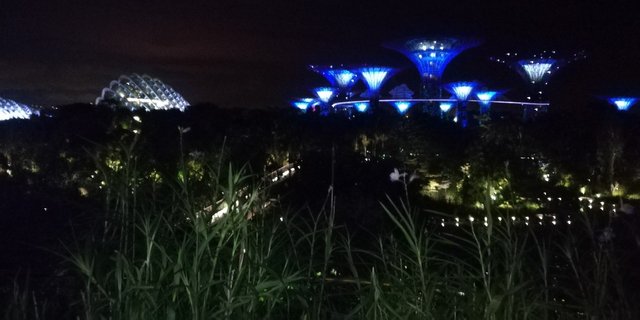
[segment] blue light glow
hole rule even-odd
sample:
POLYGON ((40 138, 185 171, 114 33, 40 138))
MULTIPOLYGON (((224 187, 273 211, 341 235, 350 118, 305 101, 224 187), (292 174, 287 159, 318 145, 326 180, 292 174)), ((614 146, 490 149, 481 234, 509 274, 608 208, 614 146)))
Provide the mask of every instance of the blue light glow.
POLYGON ((476 46, 479 42, 471 40, 464 40, 452 38, 418 38, 400 43, 390 44, 388 47, 402 53, 414 63, 423 79, 435 80, 440 78, 448 64, 458 55, 463 51, 469 48, 476 46))
POLYGON ((608 101, 616 106, 619 111, 627 111, 637 100, 637 98, 625 97, 613 97, 608 100, 608 101))
POLYGON ((308 110, 306 109, 311 106, 312 102, 313 102, 316 100, 312 98, 303 98, 298 100, 297 100, 292 103, 294 107, 295 107, 300 110, 304 111, 308 110))
POLYGON ((534 84, 540 82, 548 76, 552 72, 552 68, 557 62, 557 60, 549 58, 539 58, 541 59, 525 60, 521 60, 516 63, 524 70, 524 74, 530 82, 534 84))
POLYGON ((440 110, 445 113, 449 111, 452 107, 453 106, 452 103, 448 102, 441 102, 439 106, 440 110))
POLYGON ((404 114, 412 105, 412 103, 407 101, 396 101, 398 102, 393 102, 393 103, 397 110, 400 114, 404 114))
POLYGON ((336 92, 336 89, 331 87, 319 87, 314 89, 315 94, 318 96, 319 100, 325 103, 328 103, 333 97, 336 92))
POLYGON ((497 91, 481 91, 476 93, 477 98, 482 102, 480 103, 486 106, 490 105, 493 100, 498 93, 497 91))
POLYGON ((328 70, 326 73, 335 79, 335 84, 342 89, 347 89, 353 86, 356 82, 357 78, 357 74, 349 70, 343 69, 339 69, 335 70, 328 70))
POLYGON ((23 104, 18 103, 12 100, 0 98, 0 121, 12 119, 29 119, 31 115, 38 115, 39 113, 28 106, 23 104))
POLYGON ((372 95, 376 95, 384 83, 388 78, 389 75, 393 72, 393 68, 383 67, 363 67, 358 70, 369 90, 372 95))
POLYGON ((447 85, 446 88, 448 91, 455 95, 456 99, 462 101, 466 101, 471 93, 476 87, 476 83, 472 82, 455 82, 447 85))
POLYGON ((355 103, 355 107, 359 112, 363 112, 367 111, 368 107, 369 107, 369 103, 365 102, 355 103))

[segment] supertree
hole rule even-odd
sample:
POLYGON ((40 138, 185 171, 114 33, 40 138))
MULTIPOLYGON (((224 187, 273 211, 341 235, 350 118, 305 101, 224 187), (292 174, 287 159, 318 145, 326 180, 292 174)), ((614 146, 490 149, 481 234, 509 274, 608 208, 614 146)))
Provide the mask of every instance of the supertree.
POLYGON ((488 112, 491 104, 495 98, 500 92, 496 91, 485 90, 481 91, 477 91, 475 94, 479 101, 480 107, 480 114, 484 114, 488 112))
POLYGON ((467 101, 472 92, 476 89, 477 83, 473 82, 454 82, 446 85, 445 88, 452 94, 453 94, 457 101, 457 110, 456 115, 458 123, 463 127, 467 127, 469 120, 467 108, 467 101))
POLYGON ((330 109, 329 103, 334 97, 337 91, 337 89, 332 87, 318 87, 313 89, 313 91, 316 95, 321 103, 321 113, 322 115, 326 115, 329 113, 330 109))
POLYGON ((384 46, 397 51, 401 53, 414 63, 419 72, 422 81, 421 90, 421 98, 441 98, 440 86, 438 82, 449 63, 464 50, 480 45, 480 41, 473 39, 465 39, 445 37, 419 37, 386 43, 384 46))
MULTIPOLYGON (((492 61, 505 64, 511 68, 516 70, 527 83, 529 92, 527 96, 527 100, 533 100, 538 102, 542 102, 547 99, 545 93, 545 89, 549 82, 549 78, 563 66, 569 63, 585 58, 584 52, 579 52, 575 53, 569 58, 559 58, 556 51, 544 51, 528 58, 524 58, 516 52, 512 53, 507 53, 502 57, 491 57, 492 61)), ((524 118, 526 119, 530 117, 532 107, 528 106, 524 108, 524 118)))
POLYGON ((367 94, 370 100, 370 106, 375 109, 377 106, 379 99, 379 92, 385 81, 395 72, 395 68, 377 66, 375 67, 362 67, 356 70, 363 80, 368 89, 367 94))
POLYGON ((309 108, 315 100, 316 99, 310 98, 300 98, 302 99, 297 99, 292 102, 292 105, 296 108, 304 112, 309 108))
POLYGON ((358 78, 358 74, 351 70, 342 66, 336 67, 332 65, 323 66, 317 65, 310 65, 309 69, 321 75, 327 79, 332 87, 338 88, 340 92, 344 93, 347 99, 351 98, 352 94, 351 88, 356 84, 358 78))
POLYGON ((412 106, 412 102, 408 101, 395 101, 397 102, 393 102, 393 104, 399 113, 402 114, 406 113, 411 106, 412 106))
POLYGON ((447 115, 453 106, 454 105, 450 102, 446 101, 442 102, 440 102, 439 107, 441 119, 442 118, 444 119, 447 118, 447 115))
POLYGON ((618 111, 626 111, 637 102, 637 98, 629 97, 612 97, 607 99, 611 104, 615 105, 618 111))
POLYGON ((365 112, 367 111, 369 107, 369 103, 365 102, 359 102, 354 105, 354 107, 360 112, 365 112))

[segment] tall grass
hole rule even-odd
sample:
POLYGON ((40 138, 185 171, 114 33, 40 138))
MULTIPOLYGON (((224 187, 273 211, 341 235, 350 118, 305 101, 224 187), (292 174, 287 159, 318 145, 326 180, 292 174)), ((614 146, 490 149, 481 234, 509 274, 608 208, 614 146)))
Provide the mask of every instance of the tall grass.
MULTIPOLYGON (((190 175, 185 159, 181 157, 178 180, 163 176, 163 185, 146 188, 138 177, 145 177, 132 149, 125 149, 124 157, 134 157, 124 162, 132 168, 105 172, 107 201, 111 201, 104 237, 86 237, 86 243, 70 248, 67 259, 83 284, 78 289, 76 315, 84 319, 463 319, 631 319, 639 314, 620 276, 620 262, 610 242, 598 240, 601 233, 586 216, 570 229, 547 231, 513 223, 505 213, 488 209, 486 227, 481 219, 458 227, 440 227, 432 217, 447 214, 409 206, 409 199, 385 199, 381 204, 387 216, 386 231, 376 235, 352 235, 346 228, 335 224, 336 208, 340 206, 330 186, 323 208, 292 211, 281 208, 258 178, 248 173, 248 168, 223 167, 221 158, 211 159, 206 167, 205 184, 190 175), (214 220, 213 215, 224 206, 228 213, 214 220)), ((28 293, 16 291, 14 305, 26 310, 31 308, 28 293)))

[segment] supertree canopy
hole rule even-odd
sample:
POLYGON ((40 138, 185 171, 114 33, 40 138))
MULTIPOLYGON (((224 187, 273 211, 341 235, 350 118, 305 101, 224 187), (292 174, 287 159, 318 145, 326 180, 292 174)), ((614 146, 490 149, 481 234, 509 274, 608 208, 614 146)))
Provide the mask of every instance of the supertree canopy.
POLYGON ((440 110, 445 113, 449 111, 452 107, 454 105, 450 102, 441 102, 439 106, 440 110))
POLYGON ((299 99, 292 102, 292 105, 296 108, 303 111, 306 111, 309 106, 313 103, 315 99, 311 98, 301 98, 303 99, 299 99))
POLYGON ((321 101, 325 103, 328 103, 334 96, 337 90, 335 88, 329 87, 318 87, 313 90, 316 95, 319 99, 321 101))
POLYGON ((490 91, 486 90, 484 91, 479 91, 475 93, 476 96, 480 102, 481 108, 481 113, 483 113, 487 112, 489 107, 490 107, 491 103, 499 93, 498 91, 490 91))
POLYGON ((612 97, 607 100, 612 104, 615 105, 618 110, 621 111, 626 111, 637 102, 637 98, 627 97, 612 97))
POLYGON ((357 73, 345 68, 335 68, 333 65, 325 66, 310 65, 309 68, 325 77, 331 84, 332 86, 340 88, 342 90, 347 90, 351 88, 357 81, 358 77, 357 73))
POLYGON ((354 105, 357 111, 358 110, 360 112, 364 112, 368 110, 369 106, 369 103, 367 102, 359 102, 354 105))
POLYGON ((384 83, 390 76, 394 71, 394 69, 389 67, 362 67, 357 70, 361 76, 365 83, 368 89, 371 96, 377 96, 380 89, 384 83))
POLYGON ((412 105, 412 103, 408 101, 395 101, 397 102, 393 102, 393 103, 397 110, 400 114, 404 114, 412 105))
POLYGON ((436 80, 440 78, 448 64, 458 55, 465 50, 478 45, 480 41, 469 39, 462 39, 442 37, 428 38, 430 37, 421 37, 412 39, 399 41, 386 44, 386 47, 398 51, 404 55, 414 63, 424 81, 436 80))
POLYGON ((39 115, 38 111, 34 110, 30 107, 26 105, 18 103, 14 101, 9 99, 5 99, 0 97, 0 121, 12 119, 29 119, 31 115, 39 115))
POLYGON ((143 109, 148 111, 153 110, 159 110, 178 109, 183 112, 189 104, 184 98, 169 86, 158 79, 145 75, 131 74, 133 75, 122 75, 118 79, 111 82, 108 87, 104 88, 101 94, 96 100, 95 104, 101 104, 111 102, 124 106, 132 110, 143 109))
POLYGON ((454 95, 457 100, 462 101, 466 101, 470 95, 477 85, 475 82, 454 82, 446 85, 445 87, 450 93, 454 95))
POLYGON ((559 68, 557 60, 549 58, 540 58, 536 59, 526 60, 521 60, 517 61, 517 63, 521 69, 521 72, 525 78, 527 80, 534 84, 538 83, 544 80, 547 76, 551 74, 553 70, 559 68))

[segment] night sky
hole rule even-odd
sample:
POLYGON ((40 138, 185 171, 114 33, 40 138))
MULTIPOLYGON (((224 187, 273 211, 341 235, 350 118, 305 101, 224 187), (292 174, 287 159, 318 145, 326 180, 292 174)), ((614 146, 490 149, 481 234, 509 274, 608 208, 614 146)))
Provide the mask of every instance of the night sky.
MULTIPOLYGON (((59 0, 19 1, 4 0, 0 6, 0 96, 25 103, 45 106, 78 102, 93 102, 101 89, 121 74, 144 73, 161 79, 179 92, 191 103, 209 102, 224 107, 284 107, 290 97, 310 96, 309 87, 326 84, 322 78, 307 70, 307 64, 345 63, 352 64, 385 64, 404 68, 399 79, 417 79, 417 73, 401 55, 380 46, 382 42, 415 35, 469 36, 485 39, 483 46, 467 51, 452 63, 444 76, 445 80, 477 80, 507 88, 518 76, 501 65, 488 61, 488 56, 510 51, 531 52, 554 49, 568 53, 583 49, 590 58, 567 68, 557 75, 570 92, 590 92, 594 95, 619 94, 640 95, 640 19, 632 1, 543 1, 496 3, 484 1, 418 1, 292 1, 208 1, 197 5, 190 1, 63 1, 59 0)), ((416 84, 409 85, 417 92, 416 84)))

